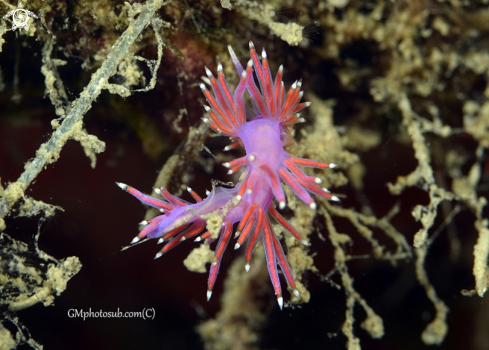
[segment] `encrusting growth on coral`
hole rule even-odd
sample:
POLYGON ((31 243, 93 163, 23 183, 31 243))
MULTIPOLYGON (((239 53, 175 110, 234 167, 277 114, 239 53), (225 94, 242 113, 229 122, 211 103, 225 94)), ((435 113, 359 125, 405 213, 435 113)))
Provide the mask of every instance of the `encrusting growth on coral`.
MULTIPOLYGON (((61 151, 70 138, 80 142, 94 169, 96 162, 95 154, 105 151, 105 143, 93 135, 89 135, 83 127, 83 116, 90 109, 92 104, 104 89, 114 92, 120 92, 114 84, 109 84, 108 80, 116 71, 118 65, 127 56, 132 44, 150 23, 157 31, 161 26, 161 20, 153 18, 154 14, 165 3, 160 0, 148 1, 144 6, 129 6, 129 27, 117 40, 100 68, 96 71, 78 99, 68 105, 68 98, 63 84, 55 67, 63 65, 65 61, 51 58, 54 44, 54 35, 47 29, 49 34, 46 39, 42 53, 43 61, 41 72, 45 77, 46 92, 55 108, 55 113, 62 118, 58 120, 53 119, 51 123, 54 131, 50 139, 39 147, 34 158, 26 162, 23 172, 17 181, 10 183, 5 189, 0 185, 0 289, 1 293, 0 304, 7 306, 7 310, 1 313, 5 320, 18 329, 14 341, 7 329, 0 323, 0 344, 10 349, 20 344, 26 344, 36 349, 43 349, 41 345, 34 340, 27 329, 14 313, 42 302, 46 306, 53 304, 54 296, 58 296, 66 289, 68 280, 79 272, 82 266, 77 256, 58 260, 38 249, 37 243, 43 218, 39 220, 38 232, 28 245, 11 237, 3 232, 8 228, 4 219, 8 216, 19 217, 33 217, 41 213, 45 218, 54 216, 54 211, 64 209, 30 198, 25 192, 42 170, 59 159, 61 151), (13 208, 21 198, 23 202, 17 208, 13 208)), ((7 30, 5 21, 0 22, 0 51, 5 40, 1 37, 7 30)), ((32 36, 36 31, 36 26, 32 25, 26 35, 32 36)), ((154 77, 162 54, 154 65, 152 73, 154 77)), ((161 54, 162 48, 161 37, 156 33, 158 43, 161 54)), ((155 86, 154 78, 145 91, 155 86)), ((11 7, 16 6, 1 2, 11 7)))
MULTIPOLYGON (((37 248, 40 234, 40 228, 45 219, 41 219, 38 225, 38 231, 33 240, 29 245, 14 239, 0 231, 0 306, 4 307, 3 316, 7 322, 14 326, 17 331, 15 337, 18 343, 25 343, 35 349, 43 349, 41 345, 32 338, 29 331, 15 315, 15 312, 31 307, 40 302, 45 306, 53 305, 55 297, 64 292, 70 279, 79 272, 82 266, 78 257, 73 256, 58 260, 37 248)), ((0 347, 10 345, 10 333, 0 323, 0 347)), ((5 349, 14 349, 16 342, 11 341, 14 345, 5 349)))
MULTIPOLYGON (((99 140, 95 136, 77 133, 81 129, 82 117, 91 106, 92 102, 97 98, 104 88, 111 88, 108 80, 116 71, 117 66, 127 53, 130 46, 149 23, 157 9, 163 5, 163 0, 150 2, 144 7, 138 10, 141 12, 131 25, 130 29, 125 32, 115 43, 112 50, 98 71, 93 75, 91 80, 78 99, 72 103, 73 107, 60 125, 55 125, 56 130, 49 141, 42 145, 38 151, 34 160, 27 164, 26 169, 17 182, 11 184, 5 189, 5 193, 0 202, 0 219, 4 218, 26 189, 45 165, 52 163, 56 161, 62 148, 68 139, 72 138, 81 141, 85 148, 88 143, 93 149, 89 154, 102 152, 105 148, 105 143, 99 140), (18 190, 14 190, 17 185, 18 190)), ((155 24, 155 28, 159 28, 159 24, 155 24)), ((94 159, 92 155, 92 164, 94 166, 94 159)))
POLYGON ((158 258, 183 241, 194 237, 198 241, 205 239, 210 243, 218 239, 215 251, 215 260, 211 265, 208 283, 207 300, 211 297, 224 251, 231 240, 233 224, 239 222, 235 236, 237 240, 233 249, 238 249, 247 241, 245 270, 250 271, 252 254, 258 241, 262 241, 266 254, 268 270, 280 308, 284 306, 278 271, 279 265, 295 297, 300 298, 291 269, 269 219, 269 215, 298 240, 307 244, 293 226, 275 209, 274 198, 278 201, 279 210, 286 207, 286 197, 281 185, 284 181, 294 193, 314 211, 317 207, 309 192, 334 201, 340 200, 324 188, 320 188, 321 179, 307 175, 298 167, 334 168, 335 164, 322 163, 308 159, 294 157, 285 152, 284 148, 290 141, 288 127, 303 120, 298 113, 302 109, 309 106, 309 102, 300 103, 303 94, 300 90, 301 81, 294 82, 286 94, 282 80, 283 66, 279 68, 274 82, 272 78, 265 49, 261 55, 261 62, 251 41, 250 44, 251 58, 244 69, 230 46, 229 51, 241 80, 233 94, 225 81, 222 66, 218 64, 218 74, 215 78, 210 70, 206 68, 212 94, 203 83, 200 86, 210 106, 204 106, 211 119, 203 118, 213 130, 230 138, 233 146, 243 144, 247 155, 222 165, 229 169, 228 174, 236 173, 241 167, 246 167, 237 185, 231 189, 215 186, 204 200, 188 187, 189 192, 197 203, 191 204, 169 193, 166 188, 155 189, 156 193, 162 195, 166 201, 147 196, 126 184, 116 183, 120 187, 146 204, 160 210, 164 215, 139 223, 146 226, 130 243, 135 244, 142 239, 159 238, 158 243, 168 242, 154 258, 158 258), (252 109, 244 103, 245 90, 250 94, 252 109), (260 89, 255 84, 252 73, 256 75, 260 89))

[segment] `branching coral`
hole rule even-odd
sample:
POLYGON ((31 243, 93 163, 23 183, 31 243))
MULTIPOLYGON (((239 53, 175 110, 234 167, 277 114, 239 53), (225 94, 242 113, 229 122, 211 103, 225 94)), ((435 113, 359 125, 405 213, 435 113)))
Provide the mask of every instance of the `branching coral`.
MULTIPOLYGON (((155 12, 164 3, 160 1, 155 3, 151 2, 132 15, 139 14, 138 18, 134 21, 121 37, 113 44, 113 49, 102 65, 92 77, 90 82, 77 100, 72 103, 72 108, 70 112, 56 130, 49 141, 41 146, 36 156, 26 167, 24 172, 16 182, 12 183, 6 188, 0 204, 0 221, 4 218, 26 189, 43 167, 56 161, 62 148, 68 139, 72 138, 90 145, 97 154, 105 149, 105 144, 94 137, 81 132, 81 118, 90 108, 92 103, 105 88, 109 88, 108 79, 116 72, 116 68, 126 55, 131 45, 137 38, 143 29, 148 26, 155 12)), ((94 157, 91 164, 94 165, 94 157)))
MULTIPOLYGON (((136 6, 132 10, 130 24, 124 33, 114 44, 111 51, 102 65, 92 77, 90 82, 77 100, 68 107, 65 89, 56 69, 63 62, 51 58, 54 38, 47 38, 43 52, 43 64, 42 72, 45 76, 47 93, 54 105, 56 114, 62 117, 62 121, 53 120, 52 125, 55 130, 50 140, 39 148, 34 159, 26 163, 25 170, 16 182, 12 182, 4 190, 0 185, 0 229, 4 232, 7 228, 4 219, 7 215, 18 216, 34 216, 42 212, 46 217, 54 215, 54 210, 60 208, 32 199, 25 195, 25 191, 45 166, 56 162, 63 147, 70 138, 80 142, 95 168, 96 161, 95 154, 105 151, 105 143, 82 129, 82 117, 90 108, 92 103, 104 89, 127 96, 127 89, 122 92, 116 89, 113 84, 108 84, 108 79, 114 75, 119 64, 127 55, 132 44, 149 24, 153 25, 159 45, 159 55, 156 63, 151 63, 153 77, 147 90, 155 86, 155 77, 162 53, 162 40, 158 32, 162 24, 161 20, 153 19, 154 13, 165 3, 161 1, 150 1, 144 6, 136 6), (16 215, 13 211, 13 207, 21 197, 24 202, 19 208, 16 215)), ((80 270, 81 265, 77 257, 72 257, 59 261, 39 250, 36 244, 34 253, 26 245, 1 233, 2 263, 0 267, 2 274, 0 287, 2 291, 2 304, 6 304, 12 313, 41 302, 46 306, 53 303, 54 295, 60 295, 66 288, 67 281, 80 270), (26 263, 26 258, 29 254, 46 261, 36 268, 26 263)), ((37 343, 25 339, 18 326, 18 341, 28 343, 37 348, 37 343)), ((18 325, 16 318, 10 318, 11 322, 18 325)), ((40 232, 35 238, 36 243, 40 232)))
POLYGON ((66 288, 68 280, 81 270, 81 265, 77 257, 70 257, 59 261, 39 250, 37 246, 38 233, 35 238, 34 252, 24 243, 14 240, 3 233, 1 237, 2 253, 2 261, 0 278, 2 281, 0 288, 2 292, 2 298, 1 303, 8 306, 9 311, 18 311, 30 307, 41 301, 46 306, 51 305, 54 300, 54 295, 59 296, 66 288), (43 259, 40 264, 38 259, 43 259))
MULTIPOLYGON (((111 100, 112 105, 143 141, 145 153, 155 157, 187 138, 163 166, 153 187, 166 187, 179 196, 188 184, 203 191, 199 178, 222 178, 216 163, 229 162, 233 158, 218 151, 218 139, 209 139, 206 124, 194 125, 202 115, 198 84, 205 64, 214 72, 213 57, 219 55, 227 75, 236 85, 241 77, 231 74, 224 48, 230 43, 241 57, 248 40, 269 48, 270 62, 284 62, 289 77, 304 77, 303 87, 312 106, 305 118, 308 122, 293 135, 296 142, 285 150, 293 156, 337 163, 340 172, 307 171, 307 175, 319 178, 345 200, 340 207, 319 199, 316 213, 297 199, 291 191, 284 188, 288 209, 283 215, 312 246, 303 245, 275 224, 272 229, 285 244, 285 253, 301 300, 292 294, 286 306, 306 308, 322 297, 309 276, 327 274, 327 279, 342 290, 346 303, 340 317, 323 309, 345 335, 348 348, 366 347, 355 321, 373 338, 383 337, 394 348, 389 339, 393 326, 381 300, 396 298, 374 285, 366 291, 363 270, 359 274, 358 261, 364 269, 388 265, 404 277, 402 267, 412 268, 413 279, 423 295, 414 304, 422 306, 419 344, 441 344, 450 335, 459 338, 458 317, 450 294, 455 287, 465 295, 487 296, 488 281, 489 235, 487 216, 487 149, 489 145, 489 105, 488 12, 484 2, 379 1, 241 1, 154 1, 120 4, 113 1, 79 2, 30 1, 27 6, 40 17, 29 22, 29 31, 12 38, 12 42, 34 36, 43 46, 38 50, 46 93, 58 118, 50 122, 55 132, 26 165, 22 175, 0 190, 0 230, 10 233, 14 216, 51 216, 62 208, 42 202, 37 195, 26 192, 36 178, 42 187, 41 170, 55 163, 69 138, 81 143, 94 168, 97 154, 105 149, 105 143, 87 132, 100 122, 97 117, 84 124, 84 116, 94 103, 105 105, 103 90, 125 97, 111 100), (77 100, 70 102, 73 85, 62 81, 63 70, 78 58, 83 69, 99 68, 77 100), (143 107, 135 108, 130 96, 137 90, 146 92, 158 90, 158 98, 145 99, 150 93, 139 94, 143 107), (437 269, 439 250, 447 247, 450 265, 437 269), (172 103, 182 95, 196 105, 172 103), (304 18, 318 24, 309 33, 304 18), (448 291, 442 281, 450 277, 452 289, 448 291), (469 276, 472 269, 474 283, 459 277, 469 276), (456 278, 449 274, 461 270, 456 278)), ((254 253, 256 266, 246 275, 241 258, 233 262, 225 282, 222 309, 198 328, 207 348, 260 347, 261 329, 271 319, 267 276, 264 252, 259 246, 254 253)), ((15 306, 30 305, 37 301, 49 303, 57 292, 44 271, 37 271, 41 279, 22 275, 31 287, 23 300, 6 300, 15 306)), ((191 271, 204 272, 206 263, 214 263, 214 253, 205 246, 191 253, 185 263, 191 271)), ((482 344, 488 343, 481 308, 476 309, 470 340, 482 344)), ((15 325, 21 341, 37 346, 15 315, 9 314, 5 325, 15 325)), ((6 58, 10 24, 2 20, 0 24, 0 45, 6 58)), ((45 261, 66 281, 76 270, 64 275, 66 259, 45 261)), ((9 89, 9 63, 2 63, 0 90, 9 89)), ((13 97, 19 103, 19 71, 17 62, 13 97)), ((14 338, 0 325, 0 337, 10 347, 14 338)), ((16 9, 15 2, 0 1, 0 10, 16 9)), ((34 252, 15 241, 24 256, 34 252)), ((157 213, 148 209, 145 220, 150 221, 157 213)))
POLYGON ((59 296, 67 287, 67 282, 81 270, 81 263, 77 257, 70 257, 60 260, 53 258, 38 248, 38 241, 41 225, 44 220, 40 220, 38 234, 34 238, 34 249, 26 244, 10 237, 4 233, 0 233, 0 295, 1 293, 0 305, 7 308, 2 314, 4 320, 16 327, 16 342, 8 339, 10 333, 0 325, 0 330, 3 334, 0 344, 7 349, 15 348, 16 344, 21 344, 25 343, 36 349, 42 349, 41 345, 37 343, 15 315, 15 312, 28 308, 38 303, 48 306, 53 304, 55 296, 59 296))
MULTIPOLYGON (((474 272, 477 293, 483 297, 487 284, 486 220, 482 216, 482 208, 485 204, 485 198, 476 194, 481 175, 481 160, 485 149, 484 140, 487 136, 487 123, 483 122, 484 109, 470 101, 464 101, 470 93, 449 85, 460 79, 471 79, 471 74, 465 74, 465 68, 479 75, 484 75, 487 83, 487 65, 486 54, 474 48, 465 48, 463 42, 468 36, 476 40, 484 40, 479 35, 486 27, 457 26, 474 15, 471 11, 464 12, 462 4, 457 2, 455 8, 449 9, 441 5, 432 7, 425 1, 410 3, 400 3, 388 8, 385 3, 372 4, 369 13, 365 14, 355 11, 356 6, 353 2, 346 8, 343 19, 338 19, 331 13, 324 16, 324 23, 336 29, 327 36, 329 56, 337 56, 341 48, 356 41, 369 40, 375 42, 380 61, 386 68, 381 77, 371 77, 370 92, 375 101, 388 105, 401 114, 403 130, 409 137, 418 165, 412 172, 404 176, 399 176, 396 182, 388 184, 390 192, 397 196, 410 187, 419 187, 429 195, 429 205, 416 205, 411 214, 422 226, 414 236, 414 251, 416 255, 416 274, 428 297, 433 302, 436 312, 434 319, 426 327, 421 339, 427 344, 441 344, 447 333, 446 317, 448 310, 446 304, 440 299, 429 280, 425 266, 426 256, 438 232, 428 235, 439 213, 439 205, 444 201, 454 201, 470 209, 476 217, 475 226, 479 234, 479 240, 474 249, 474 272), (445 177, 434 170, 432 155, 436 150, 429 146, 428 134, 443 139, 456 137, 462 127, 478 142, 475 161, 466 177, 459 171, 449 170, 452 177, 452 188, 447 187, 445 177), (456 100, 449 103, 452 107, 459 108, 464 104, 464 126, 452 118, 442 101, 456 93, 456 100), (440 102, 432 102, 435 95, 440 102), (470 127, 479 124, 477 130, 470 127)), ((339 75, 343 84, 351 86, 359 75, 372 74, 356 68, 340 70, 339 75)), ((459 210, 447 217, 451 221, 459 210)), ((480 18, 487 16, 487 12, 481 11, 480 18)), ((445 157, 442 152, 435 157, 445 157)), ((487 89, 483 92, 487 98, 487 89)))

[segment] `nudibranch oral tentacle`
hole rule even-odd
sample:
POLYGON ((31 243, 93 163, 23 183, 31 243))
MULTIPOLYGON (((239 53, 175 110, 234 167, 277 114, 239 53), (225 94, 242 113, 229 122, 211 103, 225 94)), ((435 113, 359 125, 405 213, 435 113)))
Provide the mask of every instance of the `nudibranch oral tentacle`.
POLYGON ((280 66, 274 81, 271 73, 266 51, 262 49, 261 60, 252 42, 250 42, 250 59, 244 69, 230 46, 229 52, 240 78, 239 83, 234 92, 229 88, 224 76, 222 65, 218 64, 217 77, 206 67, 210 90, 204 83, 200 85, 208 104, 203 107, 210 117, 202 119, 215 131, 229 137, 233 142, 223 150, 227 151, 242 145, 247 155, 223 164, 232 175, 241 168, 245 169, 241 179, 234 188, 213 187, 206 198, 202 198, 189 187, 188 191, 197 203, 190 203, 170 194, 164 187, 154 191, 165 199, 157 199, 143 194, 130 186, 120 183, 116 184, 145 204, 157 209, 164 214, 140 224, 147 226, 133 239, 132 244, 148 238, 159 238, 158 243, 167 242, 154 258, 158 258, 185 240, 194 238, 196 242, 206 240, 209 244, 217 240, 215 251, 215 261, 211 265, 208 282, 207 299, 210 299, 218 274, 223 255, 233 236, 233 224, 239 223, 236 231, 234 249, 239 249, 246 241, 245 258, 245 270, 249 272, 253 252, 259 241, 263 243, 269 273, 279 306, 284 307, 278 268, 282 270, 285 279, 294 295, 300 298, 295 282, 293 272, 270 221, 271 217, 301 243, 308 245, 298 232, 277 210, 273 201, 277 201, 279 210, 286 207, 286 198, 282 186, 283 182, 305 203, 314 210, 317 206, 310 193, 335 201, 340 200, 326 189, 319 186, 321 179, 306 174, 300 167, 309 167, 323 169, 336 167, 333 163, 328 164, 289 155, 284 149, 289 134, 287 129, 290 125, 304 121, 297 112, 309 106, 311 102, 302 102, 301 81, 294 82, 286 94, 283 81, 283 66, 280 66), (206 228, 207 219, 212 216, 218 217, 221 226, 214 229, 206 228), (246 91, 250 96, 252 107, 246 105, 244 97, 246 91))

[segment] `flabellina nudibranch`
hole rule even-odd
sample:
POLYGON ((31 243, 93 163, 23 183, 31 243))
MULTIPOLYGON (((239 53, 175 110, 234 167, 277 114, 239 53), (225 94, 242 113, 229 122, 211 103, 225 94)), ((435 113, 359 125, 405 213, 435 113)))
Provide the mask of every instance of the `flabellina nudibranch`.
POLYGON ((287 282, 295 295, 300 298, 292 273, 280 243, 273 230, 270 220, 270 215, 298 240, 307 245, 307 241, 302 240, 298 232, 275 208, 274 199, 278 202, 279 210, 286 207, 286 199, 281 182, 286 183, 295 194, 312 209, 316 210, 316 204, 309 192, 334 201, 340 200, 326 189, 319 186, 320 178, 306 175, 299 167, 332 168, 336 165, 291 156, 283 148, 289 141, 290 135, 287 129, 290 125, 304 121, 297 112, 309 106, 310 102, 300 102, 303 94, 300 81, 294 82, 286 95, 282 80, 283 66, 280 67, 273 83, 265 49, 263 49, 260 60, 252 42, 250 42, 250 59, 245 70, 231 47, 227 47, 240 78, 237 89, 232 93, 224 77, 222 65, 218 65, 217 77, 206 67, 212 94, 204 84, 200 86, 210 106, 203 106, 210 118, 202 118, 213 130, 230 138, 232 142, 225 150, 243 145, 247 156, 223 164, 231 174, 245 166, 241 179, 234 188, 213 187, 207 198, 203 199, 188 187, 190 193, 197 203, 193 204, 172 195, 164 188, 156 190, 166 201, 148 196, 125 184, 117 183, 119 187, 128 192, 143 203, 157 209, 165 214, 140 223, 147 226, 132 240, 131 245, 143 239, 159 238, 159 243, 169 241, 156 255, 155 260, 183 241, 192 238, 198 241, 206 239, 209 244, 218 239, 215 251, 215 261, 211 265, 208 281, 207 300, 211 297, 224 251, 231 240, 234 223, 239 223, 235 236, 235 250, 247 242, 245 257, 246 263, 245 268, 248 273, 253 251, 260 239, 264 246, 270 278, 281 310, 283 306, 283 300, 277 265, 281 268, 287 282), (220 227, 214 232, 210 232, 206 222, 210 215, 218 215, 220 227), (252 108, 244 102, 245 90, 249 92, 252 108), (254 71, 260 87, 255 84, 254 71))

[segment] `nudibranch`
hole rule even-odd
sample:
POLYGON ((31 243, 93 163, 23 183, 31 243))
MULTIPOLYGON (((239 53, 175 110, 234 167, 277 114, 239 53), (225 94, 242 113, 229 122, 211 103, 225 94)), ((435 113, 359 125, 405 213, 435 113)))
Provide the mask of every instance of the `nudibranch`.
POLYGON ((116 184, 145 204, 158 209, 163 214, 140 224, 147 225, 130 243, 135 244, 142 239, 160 238, 158 243, 167 242, 154 258, 158 258, 183 241, 194 237, 197 242, 206 239, 208 244, 218 240, 215 250, 215 262, 211 264, 208 281, 207 300, 211 297, 224 251, 232 238, 233 226, 237 222, 234 249, 239 249, 246 241, 245 268, 248 273, 253 251, 260 239, 264 247, 269 274, 280 308, 284 306, 278 270, 279 265, 294 295, 300 298, 293 275, 281 245, 271 225, 270 216, 298 240, 305 244, 297 230, 281 215, 275 206, 274 198, 280 210, 286 207, 286 198, 281 183, 285 183, 310 209, 316 210, 316 204, 310 193, 335 201, 340 200, 320 185, 321 179, 305 174, 300 167, 310 167, 323 169, 336 167, 333 163, 328 164, 289 155, 283 148, 290 142, 289 126, 304 121, 297 112, 309 106, 310 102, 302 102, 301 81, 294 82, 286 94, 282 79, 284 66, 280 66, 273 82, 266 53, 263 48, 260 59, 252 42, 250 42, 250 58, 245 69, 229 45, 229 52, 241 80, 233 93, 225 80, 222 65, 218 64, 217 77, 206 67, 207 81, 212 91, 204 84, 199 85, 209 105, 204 107, 209 118, 202 118, 213 130, 230 138, 233 142, 224 149, 228 150, 243 145, 247 155, 222 165, 229 168, 228 175, 236 172, 241 168, 245 168, 240 180, 233 189, 215 186, 204 200, 188 187, 196 203, 190 203, 169 193, 165 188, 155 190, 166 200, 161 200, 143 194, 130 186, 120 183, 116 184), (222 219, 222 225, 216 234, 206 229, 206 220, 213 212, 222 219), (243 99, 247 90, 253 106, 248 106, 243 99), (259 86, 255 83, 254 73, 259 86))

